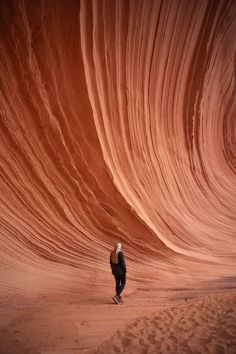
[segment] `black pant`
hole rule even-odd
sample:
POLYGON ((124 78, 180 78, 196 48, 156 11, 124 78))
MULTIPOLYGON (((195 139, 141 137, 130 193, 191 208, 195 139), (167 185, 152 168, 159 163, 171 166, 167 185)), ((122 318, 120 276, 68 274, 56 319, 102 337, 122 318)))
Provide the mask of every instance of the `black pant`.
POLYGON ((115 276, 116 286, 116 293, 119 297, 122 292, 125 286, 126 282, 126 274, 123 274, 119 276, 115 276))

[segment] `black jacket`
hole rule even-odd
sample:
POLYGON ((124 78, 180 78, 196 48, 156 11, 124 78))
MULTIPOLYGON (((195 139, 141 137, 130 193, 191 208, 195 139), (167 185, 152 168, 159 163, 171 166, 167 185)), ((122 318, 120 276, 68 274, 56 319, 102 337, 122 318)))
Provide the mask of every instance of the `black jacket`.
POLYGON ((124 255, 122 251, 121 250, 118 254, 118 262, 117 264, 112 262, 111 255, 110 256, 110 264, 113 276, 120 276, 125 274, 127 270, 126 271, 126 267, 124 255))

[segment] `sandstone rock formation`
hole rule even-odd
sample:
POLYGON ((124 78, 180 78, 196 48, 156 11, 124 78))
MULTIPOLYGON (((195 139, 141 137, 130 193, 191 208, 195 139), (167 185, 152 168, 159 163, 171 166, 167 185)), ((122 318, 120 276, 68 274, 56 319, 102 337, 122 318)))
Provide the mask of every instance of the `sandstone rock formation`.
POLYGON ((0 291, 15 292, 82 291, 88 283, 101 284, 110 274, 108 262, 109 251, 115 241, 121 241, 125 249, 130 279, 150 282, 160 279, 202 279, 235 275, 236 239, 236 152, 235 148, 236 128, 236 70, 236 2, 228 0, 207 1, 167 0, 94 1, 90 0, 51 1, 7 0, 0 3, 0 248, 0 291))

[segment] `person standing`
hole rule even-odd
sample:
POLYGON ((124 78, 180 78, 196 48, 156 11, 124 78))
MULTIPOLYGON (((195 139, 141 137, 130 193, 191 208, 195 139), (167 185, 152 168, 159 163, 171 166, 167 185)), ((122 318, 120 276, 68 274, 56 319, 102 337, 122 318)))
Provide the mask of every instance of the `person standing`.
POLYGON ((111 269, 115 279, 115 286, 116 294, 113 298, 113 301, 117 304, 123 303, 122 302, 121 294, 126 284, 126 272, 127 272, 124 255, 122 251, 121 250, 121 243, 116 243, 114 248, 112 252, 110 254, 110 263, 111 269))

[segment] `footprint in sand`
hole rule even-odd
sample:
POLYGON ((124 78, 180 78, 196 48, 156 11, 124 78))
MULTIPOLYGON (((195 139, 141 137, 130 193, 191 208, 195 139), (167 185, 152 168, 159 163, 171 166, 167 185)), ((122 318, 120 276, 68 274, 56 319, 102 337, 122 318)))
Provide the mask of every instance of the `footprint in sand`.
POLYGON ((127 337, 131 339, 133 338, 137 338, 136 337, 132 332, 128 331, 127 330, 126 335, 127 337))
POLYGON ((156 333, 152 333, 152 334, 147 335, 147 339, 151 344, 155 344, 157 342, 156 337, 156 333))
POLYGON ((125 337, 121 339, 121 343, 123 346, 125 348, 132 345, 133 342, 132 339, 125 337))

